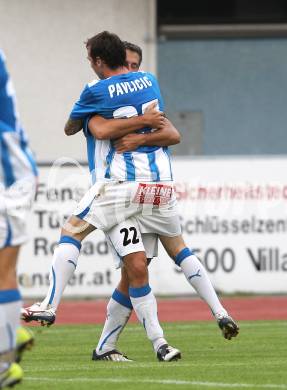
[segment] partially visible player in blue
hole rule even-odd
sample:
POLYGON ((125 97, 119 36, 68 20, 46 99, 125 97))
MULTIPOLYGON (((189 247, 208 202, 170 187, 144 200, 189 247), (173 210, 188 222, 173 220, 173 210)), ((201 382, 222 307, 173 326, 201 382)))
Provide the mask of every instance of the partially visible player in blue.
POLYGON ((34 196, 37 172, 36 165, 28 145, 27 139, 19 120, 13 86, 6 69, 4 53, 0 50, 0 388, 13 385, 21 381, 23 374, 21 367, 16 363, 16 339, 19 326, 21 303, 21 298, 17 283, 16 270, 17 259, 21 245, 27 240, 26 225, 27 212, 31 206, 34 196))

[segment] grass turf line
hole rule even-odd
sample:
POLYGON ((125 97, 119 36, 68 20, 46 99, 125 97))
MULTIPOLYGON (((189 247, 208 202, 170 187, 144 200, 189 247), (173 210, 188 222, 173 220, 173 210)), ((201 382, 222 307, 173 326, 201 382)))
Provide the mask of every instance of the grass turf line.
POLYGON ((120 338, 119 349, 136 362, 130 363, 98 362, 91 361, 91 354, 101 331, 101 326, 81 325, 60 326, 55 325, 48 329, 39 327, 35 328, 36 340, 35 348, 24 356, 23 365, 25 372, 25 379, 19 388, 23 390, 48 389, 52 386, 58 390, 114 389, 125 390, 187 389, 263 389, 287 389, 287 364, 286 343, 287 321, 256 321, 254 322, 240 322, 240 336, 230 341, 224 340, 216 324, 212 322, 172 323, 162 324, 168 341, 182 351, 183 359, 177 362, 161 363, 157 361, 143 329, 140 325, 128 325, 120 338))

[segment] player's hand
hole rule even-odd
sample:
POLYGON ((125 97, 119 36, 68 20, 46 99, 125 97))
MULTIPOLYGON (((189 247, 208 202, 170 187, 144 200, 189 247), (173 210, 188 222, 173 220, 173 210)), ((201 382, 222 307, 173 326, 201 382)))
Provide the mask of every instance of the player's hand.
POLYGON ((164 126, 164 121, 165 117, 163 113, 157 109, 157 104, 158 103, 154 102, 147 107, 144 114, 143 113, 144 120, 145 118, 146 125, 154 129, 158 129, 164 126))
POLYGON ((144 138, 144 134, 139 134, 131 133, 113 142, 117 153, 122 153, 135 150, 136 149, 143 144, 144 138))

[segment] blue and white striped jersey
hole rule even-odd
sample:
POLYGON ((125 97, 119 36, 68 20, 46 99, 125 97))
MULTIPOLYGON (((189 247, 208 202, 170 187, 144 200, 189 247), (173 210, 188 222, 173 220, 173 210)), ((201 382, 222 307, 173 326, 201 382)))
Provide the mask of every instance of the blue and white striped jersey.
POLYGON ((7 188, 17 181, 30 176, 37 176, 37 170, 35 161, 29 148, 27 138, 20 123, 16 106, 16 102, 14 89, 5 66, 5 58, 3 53, 0 49, 0 184, 7 188))
MULTIPOLYGON (((74 106, 70 116, 73 119, 82 119, 86 122, 84 129, 87 140, 87 146, 89 167, 92 174, 93 182, 106 180, 127 181, 142 181, 146 182, 165 181, 172 181, 172 176, 169 151, 167 147, 149 146, 143 146, 134 151, 120 154, 116 153, 112 141, 108 140, 97 140, 92 136, 87 127, 87 123, 91 116, 98 114, 108 119, 115 118, 123 118, 135 116, 143 114, 147 106, 157 100, 159 109, 163 111, 164 107, 163 102, 157 80, 152 74, 144 72, 131 72, 114 76, 104 80, 94 81, 88 84, 83 91, 78 101, 74 106)), ((150 128, 138 129, 139 132, 151 132, 150 128)))

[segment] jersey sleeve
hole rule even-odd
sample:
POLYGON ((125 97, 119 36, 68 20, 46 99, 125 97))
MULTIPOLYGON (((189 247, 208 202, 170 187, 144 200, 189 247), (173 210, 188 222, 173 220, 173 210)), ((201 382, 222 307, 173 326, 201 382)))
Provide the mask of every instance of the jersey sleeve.
POLYGON ((0 49, 0 84, 1 92, 3 88, 4 89, 8 76, 5 65, 4 55, 2 51, 0 49))
POLYGON ((99 99, 98 99, 96 94, 91 92, 89 85, 86 85, 86 86, 82 92, 79 99, 75 104, 71 112, 70 117, 72 119, 85 119, 87 116, 97 112, 99 108, 99 99))
MULTIPOLYGON (((0 133, 9 132, 14 132, 14 129, 6 123, 0 119, 0 133)), ((1 103, 1 98, 0 101, 1 103)))
POLYGON ((158 101, 159 99, 159 107, 160 111, 164 111, 165 107, 164 104, 164 100, 163 100, 159 85, 157 78, 152 74, 151 73, 147 73, 148 76, 151 80, 158 96, 159 96, 158 101))
POLYGON ((11 132, 15 131, 15 120, 16 120, 15 116, 13 100, 11 96, 11 83, 8 84, 9 78, 8 72, 6 68, 5 59, 4 53, 0 49, 0 133, 7 132, 11 132))

